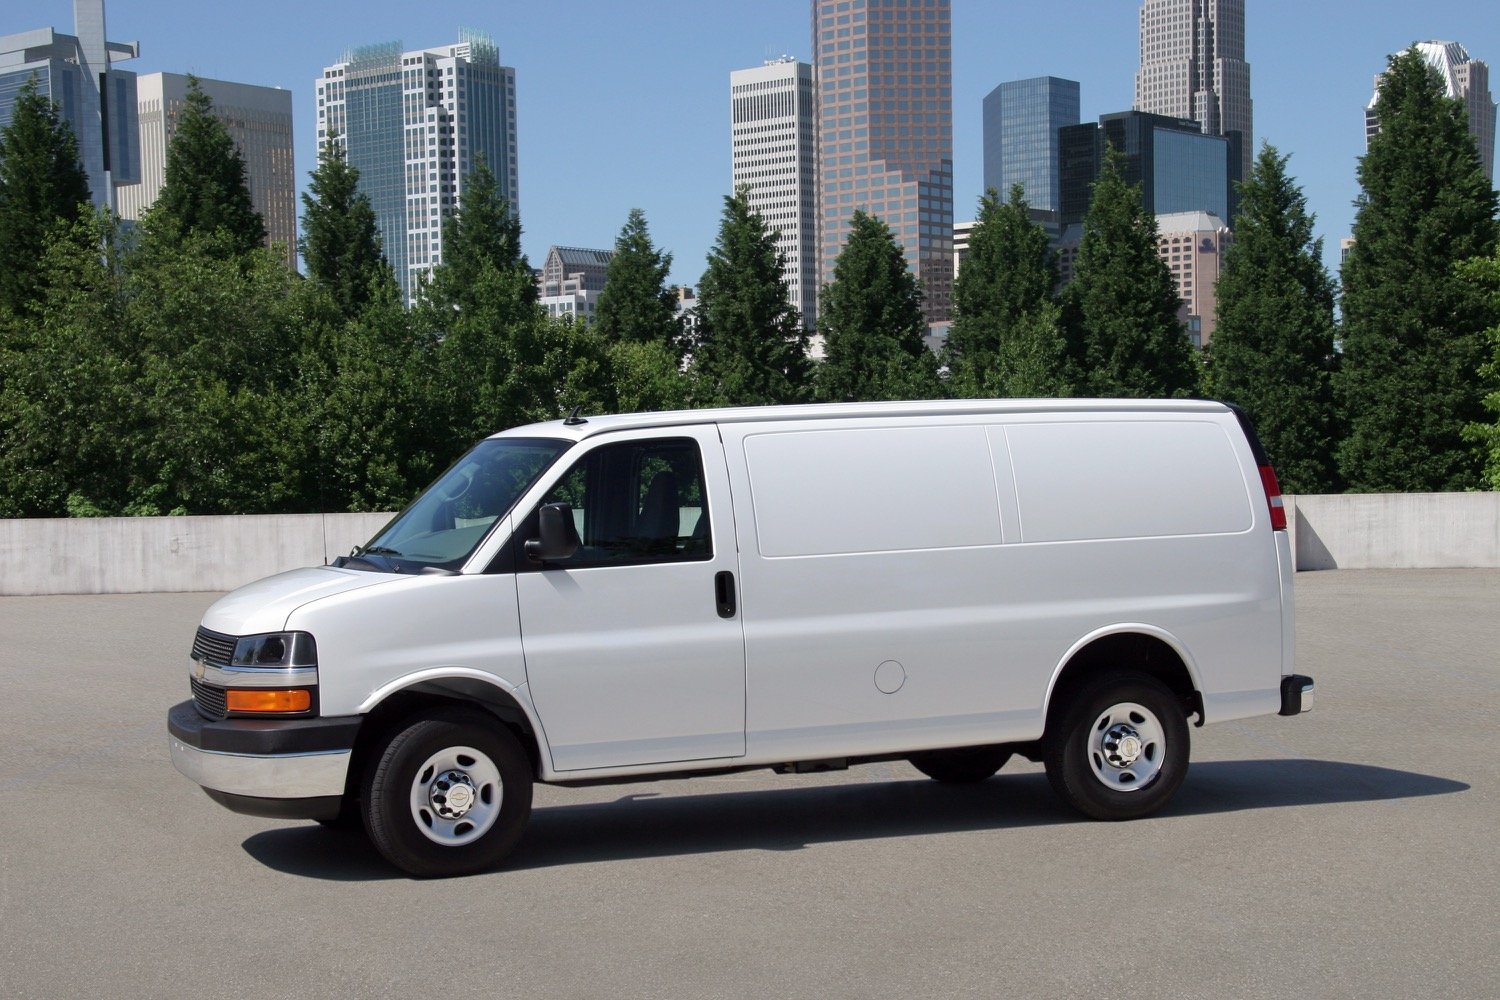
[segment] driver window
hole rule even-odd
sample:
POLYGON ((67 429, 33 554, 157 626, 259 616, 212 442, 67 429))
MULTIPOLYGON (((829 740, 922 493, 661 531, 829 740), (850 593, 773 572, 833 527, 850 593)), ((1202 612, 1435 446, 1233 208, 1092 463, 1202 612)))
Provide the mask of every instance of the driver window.
POLYGON ((571 568, 710 559, 712 550, 701 460, 697 443, 691 439, 675 438, 625 442, 596 448, 581 458, 543 499, 542 504, 564 502, 570 505, 581 544, 574 556, 555 565, 571 568))

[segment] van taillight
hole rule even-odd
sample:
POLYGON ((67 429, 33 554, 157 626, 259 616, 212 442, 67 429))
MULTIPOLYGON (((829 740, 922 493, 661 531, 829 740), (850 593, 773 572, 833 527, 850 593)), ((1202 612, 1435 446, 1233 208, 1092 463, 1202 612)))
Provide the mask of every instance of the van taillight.
POLYGON ((1284 502, 1275 472, 1271 464, 1259 465, 1259 471, 1269 508, 1272 530, 1286 530, 1288 526, 1284 502))

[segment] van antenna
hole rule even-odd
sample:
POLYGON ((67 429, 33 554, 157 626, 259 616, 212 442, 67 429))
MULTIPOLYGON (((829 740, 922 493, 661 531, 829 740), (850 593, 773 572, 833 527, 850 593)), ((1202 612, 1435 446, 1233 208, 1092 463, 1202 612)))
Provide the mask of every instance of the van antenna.
POLYGON ((571 413, 563 422, 565 426, 575 426, 587 423, 587 420, 579 415, 581 410, 581 405, 575 405, 571 413))

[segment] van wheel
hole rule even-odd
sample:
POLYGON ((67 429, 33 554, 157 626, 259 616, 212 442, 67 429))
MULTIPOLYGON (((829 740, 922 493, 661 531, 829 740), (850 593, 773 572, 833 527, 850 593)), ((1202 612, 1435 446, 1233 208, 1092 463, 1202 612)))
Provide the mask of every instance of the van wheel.
POLYGON ((449 876, 483 871, 499 863, 517 844, 530 815, 532 795, 532 780, 526 755, 513 734, 497 720, 474 711, 446 709, 421 716, 391 734, 373 757, 364 784, 364 823, 373 843, 387 861, 415 876, 449 876))
POLYGON ((1078 692, 1044 740, 1044 764, 1051 786, 1064 801, 1091 818, 1110 820, 1134 819, 1156 812, 1174 795, 1186 775, 1189 756, 1189 737, 1185 713, 1179 701, 1165 685, 1147 674, 1115 673, 1091 682, 1078 692))
POLYGON ((1003 746, 980 746, 929 751, 913 754, 907 760, 921 773, 940 782, 948 784, 965 784, 976 783, 987 779, 999 771, 1011 756, 1011 752, 1003 746))

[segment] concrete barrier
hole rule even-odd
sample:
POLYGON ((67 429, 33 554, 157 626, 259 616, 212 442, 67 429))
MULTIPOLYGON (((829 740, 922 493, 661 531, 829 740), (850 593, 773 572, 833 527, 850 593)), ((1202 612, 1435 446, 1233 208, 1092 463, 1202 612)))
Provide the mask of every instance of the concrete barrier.
POLYGON ((287 515, 0 520, 0 595, 83 594, 160 592, 223 591, 287 569, 322 564, 369 540, 392 515, 386 513, 369 514, 287 515))
MULTIPOLYGON (((371 538, 390 517, 390 513, 357 514, 0 520, 0 596, 158 592, 224 591, 287 569, 325 563, 371 538)), ((1500 493, 1462 494, 1381 494, 1286 497, 1296 567, 1299 571, 1342 568, 1429 568, 1500 567, 1500 493)))
POLYGON ((1287 497, 1296 569, 1300 570, 1388 568, 1500 568, 1500 492, 1433 494, 1355 494, 1287 497))

